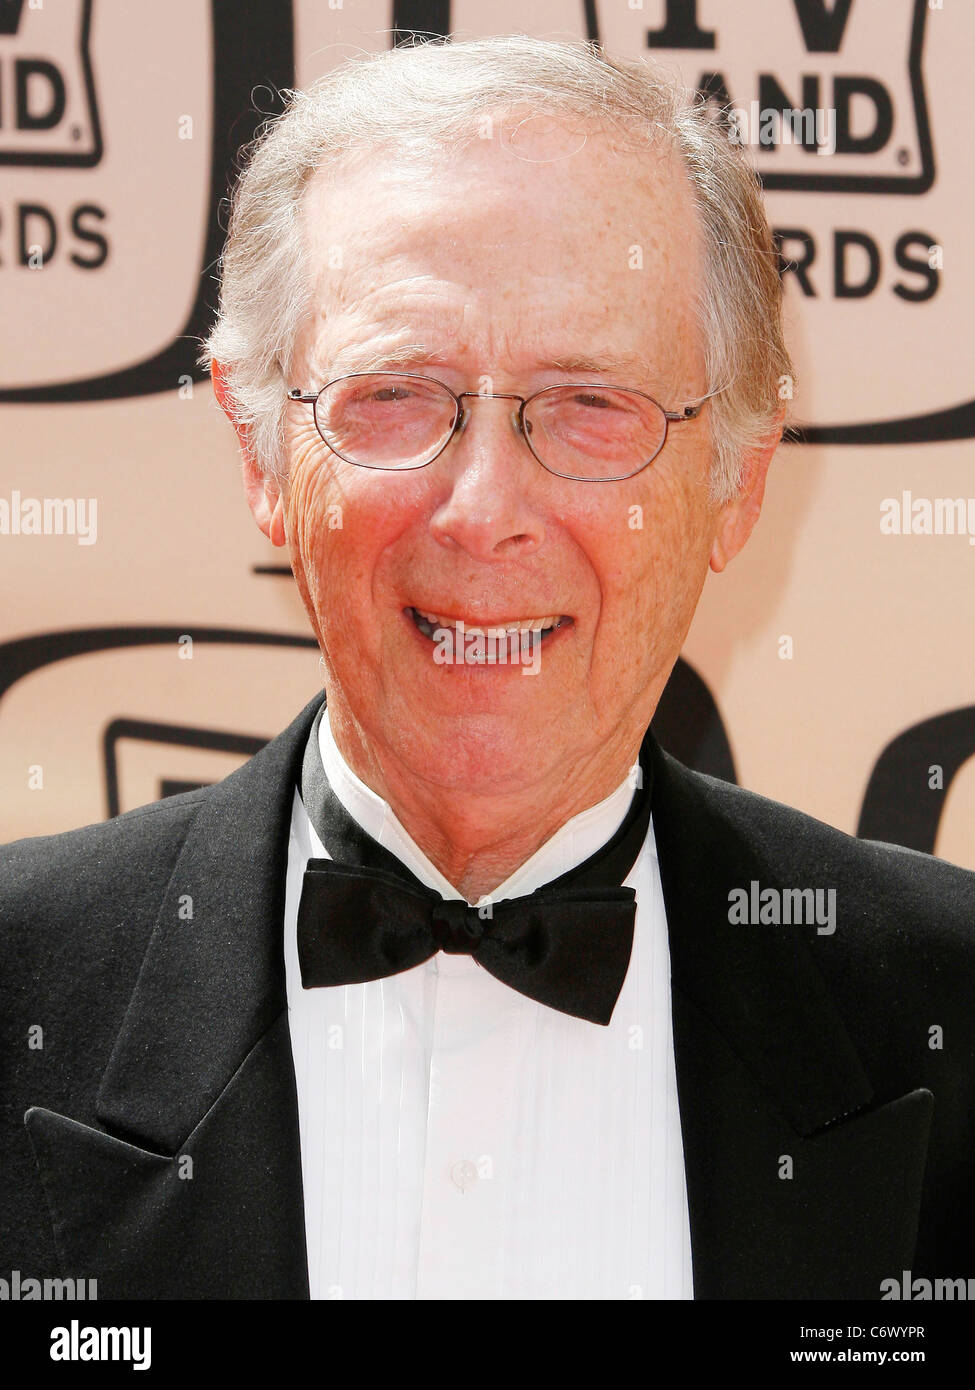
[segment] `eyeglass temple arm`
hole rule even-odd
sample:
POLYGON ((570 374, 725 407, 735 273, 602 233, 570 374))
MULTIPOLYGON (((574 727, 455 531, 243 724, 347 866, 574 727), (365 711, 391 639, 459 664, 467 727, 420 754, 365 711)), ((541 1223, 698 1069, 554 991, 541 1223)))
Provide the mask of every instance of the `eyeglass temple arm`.
POLYGON ((706 394, 697 402, 684 406, 680 411, 672 411, 664 409, 664 414, 669 422, 678 422, 697 418, 706 402, 723 392, 727 388, 722 386, 706 394))

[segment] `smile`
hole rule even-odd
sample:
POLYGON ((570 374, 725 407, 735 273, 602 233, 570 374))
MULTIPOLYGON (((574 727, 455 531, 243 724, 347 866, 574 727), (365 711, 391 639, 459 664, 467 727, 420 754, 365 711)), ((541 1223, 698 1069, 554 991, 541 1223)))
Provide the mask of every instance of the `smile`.
POLYGON ((428 612, 409 606, 404 611, 419 631, 430 640, 434 640, 438 632, 459 631, 470 637, 493 636, 497 637, 504 633, 524 641, 531 641, 533 635, 539 634, 542 641, 558 630, 572 625, 574 619, 565 615, 551 615, 486 621, 482 619, 469 624, 466 619, 428 612))

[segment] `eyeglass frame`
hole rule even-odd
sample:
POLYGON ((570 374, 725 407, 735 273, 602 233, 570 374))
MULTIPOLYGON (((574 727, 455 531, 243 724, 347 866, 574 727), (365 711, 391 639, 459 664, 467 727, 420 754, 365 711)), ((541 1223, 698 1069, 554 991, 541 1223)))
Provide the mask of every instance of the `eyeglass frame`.
POLYGON ((372 471, 407 472, 427 467, 443 454, 453 439, 465 429, 471 414, 470 409, 462 404, 463 398, 518 400, 519 408, 514 418, 518 430, 537 463, 552 475, 568 480, 594 483, 624 481, 639 475, 659 457, 668 439, 670 425, 696 419, 707 401, 720 393, 721 388, 706 394, 695 403, 686 405, 679 410, 669 410, 653 397, 637 388, 621 387, 601 382, 563 382, 543 387, 526 398, 514 393, 490 393, 479 391, 454 392, 446 383, 425 374, 380 370, 346 373, 328 381, 316 392, 304 392, 299 388, 290 388, 287 394, 288 401, 316 406, 319 399, 329 387, 341 381, 368 376, 389 376, 427 381, 439 386, 453 399, 455 408, 454 420, 443 444, 432 457, 421 464, 387 467, 382 465, 364 464, 347 457, 331 445, 318 426, 317 409, 312 412, 317 432, 331 452, 352 466, 366 468, 372 471), (609 477, 592 478, 560 473, 546 464, 539 456, 532 445, 529 432, 525 428, 525 410, 535 400, 548 392, 565 388, 573 389, 623 391, 643 398, 655 406, 664 417, 664 429, 660 444, 652 456, 631 473, 609 477))

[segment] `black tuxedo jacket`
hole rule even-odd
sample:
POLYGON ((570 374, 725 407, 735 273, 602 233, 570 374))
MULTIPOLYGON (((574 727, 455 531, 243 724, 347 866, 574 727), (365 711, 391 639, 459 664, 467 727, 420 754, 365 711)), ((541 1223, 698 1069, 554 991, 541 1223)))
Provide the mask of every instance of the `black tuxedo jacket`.
MULTIPOLYGON (((7 846, 0 861, 3 990, 0 1161, 0 1276, 97 1278, 99 1298, 307 1298, 301 1171, 282 946, 286 858, 293 792, 319 695, 283 733, 223 783, 153 804, 97 826, 7 846)), ((786 807, 685 769, 652 743, 654 822, 670 937, 676 1061, 690 1213, 695 1291, 697 1298, 879 1298, 886 1277, 975 1277, 975 875, 925 855, 848 836, 786 807), (729 890, 764 887, 836 889, 836 929, 729 923, 729 890)))

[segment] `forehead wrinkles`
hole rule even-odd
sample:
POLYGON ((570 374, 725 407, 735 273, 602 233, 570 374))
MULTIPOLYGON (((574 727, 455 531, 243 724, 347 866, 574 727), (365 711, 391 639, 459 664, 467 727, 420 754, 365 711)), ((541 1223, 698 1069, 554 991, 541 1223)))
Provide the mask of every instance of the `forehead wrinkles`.
MULTIPOLYGON (((698 279, 698 225, 693 197, 678 160, 652 158, 628 163, 629 182, 623 189, 602 169, 581 170, 593 196, 582 187, 560 208, 542 213, 523 199, 520 184, 492 186, 489 177, 460 164, 457 173, 471 197, 451 200, 419 182, 417 170, 393 169, 391 178, 362 178, 355 170, 310 189, 306 215, 307 242, 315 262, 316 310, 313 315, 314 337, 326 336, 336 348, 345 334, 414 340, 425 332, 449 340, 426 344, 434 350, 460 345, 457 338, 478 338, 478 351, 499 358, 525 355, 526 342, 561 327, 574 338, 599 329, 601 336, 642 323, 647 331, 681 327, 698 279), (632 267, 630 253, 638 246, 643 272, 632 267), (490 325, 486 317, 503 309, 506 322, 490 325), (336 331, 323 334, 323 317, 336 331)), ((439 187, 448 187, 454 168, 445 168, 439 187)))
POLYGON ((499 314, 497 300, 487 289, 468 294, 423 293, 423 283, 414 299, 401 293, 399 285, 378 287, 348 309, 322 309, 310 362, 321 369, 377 370, 386 366, 408 370, 428 357, 432 362, 482 373, 533 367, 589 355, 591 349, 597 358, 624 352, 639 356, 644 335, 642 320, 626 320, 601 297, 580 297, 570 315, 542 289, 535 297, 516 298, 515 310, 499 314))

